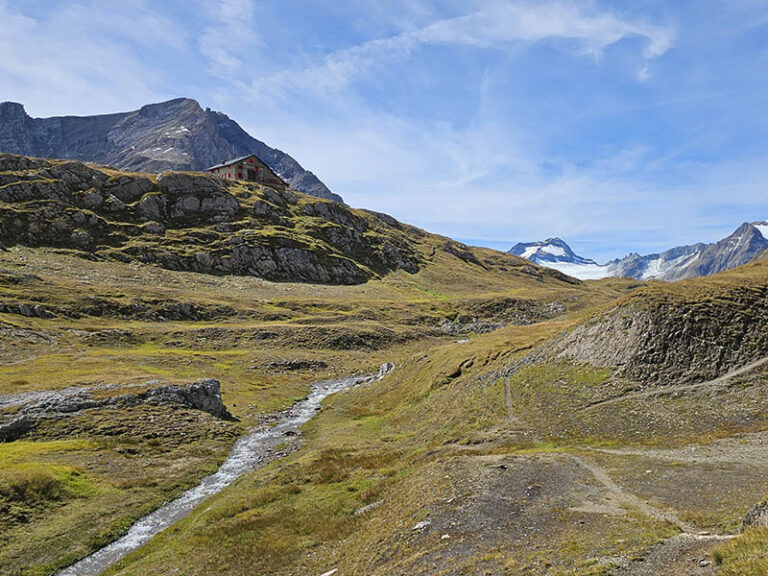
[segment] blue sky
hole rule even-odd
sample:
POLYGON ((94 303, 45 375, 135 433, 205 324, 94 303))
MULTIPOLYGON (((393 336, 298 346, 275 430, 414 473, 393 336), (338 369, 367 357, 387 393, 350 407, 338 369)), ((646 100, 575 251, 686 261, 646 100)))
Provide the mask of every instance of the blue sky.
POLYGON ((228 114, 256 137, 291 154, 352 205, 387 212, 404 221, 475 244, 507 249, 515 242, 561 236, 578 252, 601 261, 633 251, 653 252, 684 243, 717 240, 745 221, 768 218, 768 3, 763 0, 651 0, 620 1, 534 0, 334 0, 111 1, 0 0, 0 100, 22 101, 32 116, 105 113, 133 109, 147 103, 185 95, 228 114))

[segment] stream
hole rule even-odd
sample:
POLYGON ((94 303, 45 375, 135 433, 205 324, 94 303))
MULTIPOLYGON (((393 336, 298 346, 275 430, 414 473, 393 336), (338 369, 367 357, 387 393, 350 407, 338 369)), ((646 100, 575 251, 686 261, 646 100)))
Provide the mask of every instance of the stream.
POLYGON ((307 397, 295 404, 283 414, 274 426, 266 430, 258 429, 238 439, 226 460, 214 474, 206 477, 195 487, 188 490, 179 497, 137 521, 124 536, 80 561, 59 572, 57 576, 97 576, 126 555, 139 548, 156 535, 190 514, 197 505, 226 488, 242 475, 261 466, 269 452, 285 440, 285 436, 299 433, 301 427, 319 411, 322 400, 332 394, 351 387, 379 379, 392 370, 393 364, 384 364, 377 375, 359 376, 315 384, 307 397))

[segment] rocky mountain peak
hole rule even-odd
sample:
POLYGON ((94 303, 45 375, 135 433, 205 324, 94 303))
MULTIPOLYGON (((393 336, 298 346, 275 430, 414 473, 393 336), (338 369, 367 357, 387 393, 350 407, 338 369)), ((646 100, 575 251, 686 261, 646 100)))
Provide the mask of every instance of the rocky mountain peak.
POLYGON ((144 105, 138 111, 138 116, 149 118, 153 118, 182 113, 203 113, 202 108, 196 100, 187 98, 178 98, 167 101, 158 103, 144 105))
POLYGON ((295 189, 316 197, 342 202, 342 198, 333 193, 311 172, 305 169, 291 156, 252 137, 225 114, 202 108, 195 99, 177 98, 168 101, 146 105, 135 111, 97 116, 36 118, 29 117, 21 104, 9 102, 0 104, 0 152, 48 158, 62 158, 108 165, 127 171, 157 173, 167 171, 201 171, 228 159, 256 154, 295 189))
POLYGON ((508 252, 514 255, 520 256, 540 264, 560 262, 565 263, 588 264, 596 264, 593 260, 587 259, 577 255, 573 251, 567 243, 558 237, 551 237, 542 242, 522 243, 517 244, 508 252))

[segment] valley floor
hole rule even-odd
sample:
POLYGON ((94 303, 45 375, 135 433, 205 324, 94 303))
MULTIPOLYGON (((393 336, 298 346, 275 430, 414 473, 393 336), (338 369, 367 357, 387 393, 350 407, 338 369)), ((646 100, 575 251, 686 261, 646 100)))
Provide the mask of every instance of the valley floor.
POLYGON ((14 419, 25 402, 40 401, 41 392, 94 386, 99 398, 145 393, 162 383, 183 386, 202 377, 219 379, 224 403, 237 420, 227 420, 189 406, 154 404, 92 408, 44 419, 18 438, 0 445, 0 574, 49 575, 123 534, 135 520, 192 486, 221 463, 237 438, 307 394, 313 382, 376 370, 383 362, 394 362, 395 370, 381 379, 329 397, 298 438, 290 436, 274 449, 281 457, 246 475, 106 572, 124 575, 262 574, 413 575, 505 574, 592 575, 762 574, 767 572, 765 534, 756 528, 738 535, 744 513, 768 494, 768 367, 755 357, 718 375, 662 385, 566 357, 541 354, 555 338, 635 292, 638 285, 616 280, 576 285, 537 280, 512 285, 509 277, 466 269, 461 286, 446 277, 461 272, 440 262, 416 275, 399 273, 358 286, 338 287, 267 283, 258 279, 171 272, 140 265, 88 261, 65 252, 15 249, 0 253, 0 302, 43 306, 51 316, 0 312, 0 424, 14 419), (517 305, 517 317, 503 315, 517 305), (531 310, 558 310, 549 316, 531 310))

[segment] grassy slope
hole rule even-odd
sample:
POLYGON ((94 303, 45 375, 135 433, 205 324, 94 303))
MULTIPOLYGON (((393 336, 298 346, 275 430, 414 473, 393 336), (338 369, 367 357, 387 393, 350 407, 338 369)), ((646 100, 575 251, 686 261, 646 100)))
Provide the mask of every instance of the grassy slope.
MULTIPOLYGON (((437 344, 400 360, 397 372, 381 383, 329 399, 326 410, 306 428, 310 441, 303 451, 247 477, 178 526, 122 562, 110 574, 275 574, 320 573, 337 567, 342 574, 604 574, 610 569, 605 559, 636 554, 659 540, 677 533, 679 528, 638 508, 632 499, 616 502, 616 494, 600 495, 594 481, 573 465, 574 457, 607 471, 626 490, 699 530, 734 532, 744 511, 768 491, 767 469, 753 460, 739 463, 738 445, 749 439, 733 428, 733 420, 751 401, 744 389, 758 389, 757 397, 764 397, 766 380, 760 372, 721 392, 714 410, 709 391, 614 405, 598 416, 579 414, 575 408, 621 390, 622 381, 613 381, 608 370, 568 362, 545 363, 511 372, 507 394, 504 377, 531 348, 583 318, 587 311, 560 320, 527 327, 507 328, 464 344, 437 344), (679 415, 696 415, 675 429, 653 414, 667 410, 679 415), (709 461, 705 451, 718 449, 716 440, 737 434, 735 445, 709 461), (687 457, 691 442, 699 444, 700 458, 687 457), (426 529, 414 530, 415 523, 427 519, 433 523, 426 529), (614 422, 609 428, 596 425, 601 417, 614 422), (520 477, 528 485, 516 489, 520 477), (643 416, 632 420, 641 407, 643 416)), ((764 543, 759 532, 752 532, 714 553, 728 574, 760 574, 764 543)), ((742 284, 747 277, 754 286, 768 283, 768 266, 758 265, 704 282, 727 291, 742 284)), ((663 298, 686 299, 696 283, 650 288, 663 298)), ((764 418, 751 423, 747 431, 758 434, 767 428, 764 418)), ((766 414, 766 406, 758 406, 756 414, 766 414)))
MULTIPOLYGON (((478 256, 490 262, 483 268, 436 249, 430 263, 418 274, 397 273, 363 285, 346 287, 272 283, 250 277, 220 277, 169 271, 146 265, 84 260, 72 252, 18 247, 0 253, 0 303, 40 305, 57 315, 53 319, 29 318, 16 314, 0 314, 0 394, 106 383, 134 386, 156 378, 178 383, 211 376, 222 380, 224 401, 245 426, 258 422, 261 415, 282 409, 304 395, 313 381, 364 371, 374 371, 382 362, 406 357, 415 342, 426 348, 453 340, 438 329, 439 323, 464 315, 493 318, 499 303, 525 301, 537 309, 559 301, 572 310, 582 310, 617 293, 613 287, 602 291, 561 281, 518 260, 478 249, 478 256), (202 320, 168 320, 179 303, 191 303, 202 320), (316 362, 301 370, 290 370, 280 362, 298 360, 316 362)), ((0 456, 15 453, 0 473, 0 504, 8 512, 0 546, 0 573, 44 575, 121 533, 131 521, 196 481, 222 459, 241 427, 221 424, 208 417, 156 408, 131 411, 106 411, 42 428, 31 441, 0 445, 0 456), (149 420, 152 426, 137 428, 137 421, 149 420)), ((428 242, 441 243, 440 237, 427 237, 428 242)))

